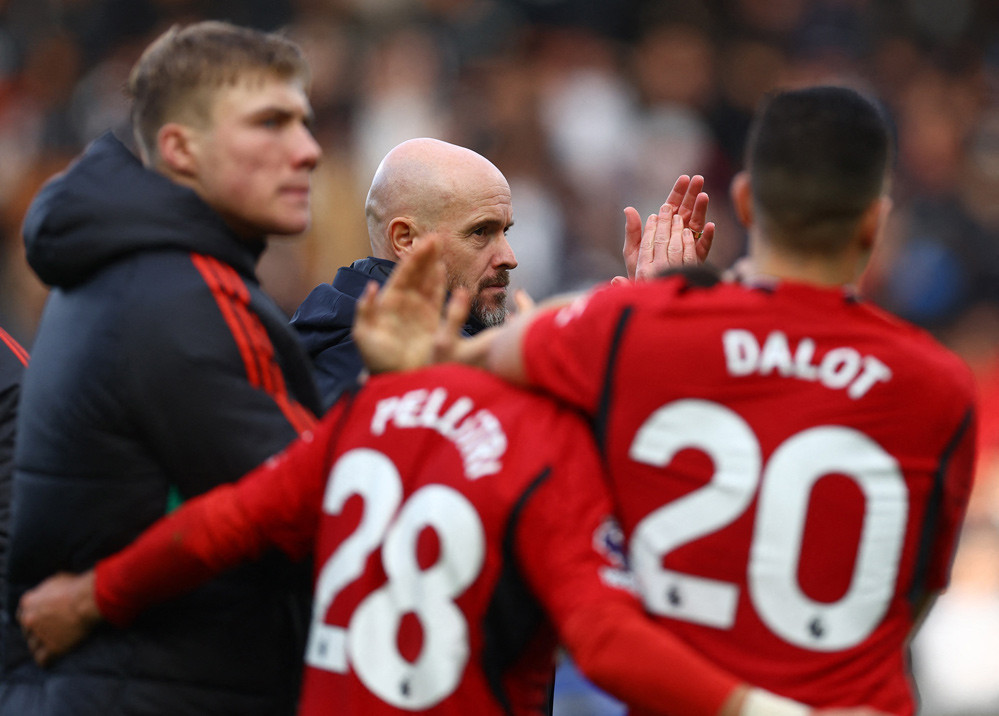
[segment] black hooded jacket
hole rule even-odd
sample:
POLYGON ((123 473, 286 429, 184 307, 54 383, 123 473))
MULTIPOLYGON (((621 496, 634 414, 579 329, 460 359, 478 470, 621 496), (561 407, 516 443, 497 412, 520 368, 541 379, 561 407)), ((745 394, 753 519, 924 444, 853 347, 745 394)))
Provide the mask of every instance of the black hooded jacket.
MULTIPOLYGON (((253 271, 265 241, 240 240, 195 193, 146 168, 110 134, 98 139, 65 173, 49 182, 32 203, 24 227, 28 263, 52 289, 32 348, 32 361, 23 382, 15 459, 9 571, 11 609, 23 591, 57 571, 82 572, 131 541, 165 511, 173 498, 189 499, 221 483, 237 479, 312 425, 321 406, 307 358, 283 313, 261 289, 253 271)), ((126 631, 103 626, 77 650, 46 670, 35 668, 22 645, 10 645, 0 680, 0 714, 274 714, 291 712, 298 683, 309 593, 307 565, 291 565, 280 555, 270 556, 216 580, 193 594, 150 612, 126 631)))

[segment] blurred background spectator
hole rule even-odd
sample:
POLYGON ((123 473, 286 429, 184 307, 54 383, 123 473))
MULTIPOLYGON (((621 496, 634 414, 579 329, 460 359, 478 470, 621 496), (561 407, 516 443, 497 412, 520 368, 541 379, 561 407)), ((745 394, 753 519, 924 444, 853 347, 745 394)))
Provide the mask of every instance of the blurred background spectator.
MULTIPOLYGON (((125 73, 143 47, 169 24, 215 17, 265 29, 283 28, 306 49, 314 72, 315 132, 326 154, 314 182, 314 225, 304 238, 272 245, 259 267, 265 284, 289 315, 315 284, 331 280, 336 268, 368 253, 362 201, 378 161, 394 144, 414 136, 432 136, 467 146, 492 159, 511 181, 516 223, 509 237, 521 264, 512 279, 538 299, 620 274, 624 206, 634 204, 644 216, 655 211, 679 173, 704 173, 718 232, 710 261, 724 269, 742 254, 744 238, 727 201, 728 180, 740 167, 744 136, 752 110, 763 93, 777 86, 833 81, 873 92, 883 100, 899 136, 893 219, 861 288, 867 297, 931 331, 966 358, 980 379, 982 402, 979 478, 951 589, 941 600, 915 643, 914 662, 927 716, 999 714, 999 296, 999 3, 970 0, 320 0, 0 0, 0 322, 29 349, 46 291, 26 266, 19 230, 27 204, 42 183, 107 128, 128 140, 125 73)), ((616 705, 566 693, 562 714, 615 713, 616 705)))

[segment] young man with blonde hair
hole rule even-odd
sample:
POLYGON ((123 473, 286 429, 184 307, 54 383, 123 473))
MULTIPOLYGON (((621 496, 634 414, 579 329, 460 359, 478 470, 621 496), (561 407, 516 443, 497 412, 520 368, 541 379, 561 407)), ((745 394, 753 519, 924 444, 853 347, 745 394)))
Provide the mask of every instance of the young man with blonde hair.
MULTIPOLYGON (((321 153, 309 130, 308 68, 298 47, 283 37, 214 21, 169 29, 148 47, 132 71, 133 126, 142 162, 109 133, 96 140, 70 168, 45 186, 30 207, 24 229, 29 264, 52 289, 33 346, 33 360, 24 381, 13 487, 8 604, 52 571, 89 565, 125 545, 173 505, 237 477, 276 452, 313 424, 321 405, 306 358, 280 309, 262 290, 253 270, 268 235, 296 235, 308 226, 310 177, 321 153)), ((152 612, 125 632, 103 631, 85 648, 43 671, 30 660, 30 642, 11 638, 0 684, 0 714, 280 714, 294 711, 309 597, 307 566, 271 554, 252 566, 215 579, 187 598, 152 612)))

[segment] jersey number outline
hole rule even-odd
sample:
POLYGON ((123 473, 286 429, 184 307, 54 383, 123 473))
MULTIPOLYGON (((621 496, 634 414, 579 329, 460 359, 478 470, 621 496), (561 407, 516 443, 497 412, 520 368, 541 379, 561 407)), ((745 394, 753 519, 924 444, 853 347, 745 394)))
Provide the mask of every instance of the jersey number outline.
POLYGON ((449 696, 459 684, 469 657, 468 624, 453 600, 468 588, 480 574, 485 556, 485 534, 477 511, 459 491, 436 483, 419 488, 403 503, 402 481, 396 466, 385 454, 365 447, 348 451, 332 466, 323 501, 323 513, 338 516, 350 496, 361 496, 365 506, 360 523, 324 563, 317 580, 311 627, 305 656, 308 665, 336 673, 347 673, 350 667, 370 692, 397 708, 416 711, 431 707, 449 696), (325 623, 325 616, 337 594, 362 575, 368 559, 379 547, 387 581, 358 603, 346 628, 325 623), (420 622, 424 641, 417 659, 411 662, 399 654, 396 638, 404 614, 413 613, 420 622), (438 536, 439 550, 437 560, 424 570, 417 561, 416 542, 424 528, 431 528, 438 536))
POLYGON ((778 637, 801 648, 826 652, 846 649, 861 643, 875 630, 887 611, 894 592, 905 535, 909 498, 907 486, 896 459, 863 432, 843 426, 827 425, 809 428, 787 438, 763 465, 759 441, 749 424, 731 409, 711 401, 684 398, 656 409, 637 431, 628 454, 638 462, 662 468, 683 448, 702 449, 715 464, 709 483, 649 513, 634 528, 629 545, 631 562, 647 608, 653 613, 721 629, 732 629, 736 616, 740 585, 663 568, 663 558, 675 549, 724 528, 745 513, 758 493, 758 503, 747 569, 749 600, 765 625, 778 637), (834 472, 851 478, 862 492, 866 504, 851 584, 843 596, 831 603, 815 601, 802 591, 797 575, 810 495, 819 478, 834 472))

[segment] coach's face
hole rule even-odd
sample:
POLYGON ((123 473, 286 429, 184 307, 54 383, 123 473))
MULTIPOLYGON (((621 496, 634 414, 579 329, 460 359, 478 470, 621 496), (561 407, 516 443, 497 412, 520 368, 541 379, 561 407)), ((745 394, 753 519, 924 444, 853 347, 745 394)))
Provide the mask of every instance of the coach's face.
POLYGON ((439 237, 442 248, 442 258, 447 274, 449 291, 461 286, 469 290, 471 299, 471 313, 487 326, 502 323, 507 313, 506 302, 510 271, 517 266, 517 261, 506 235, 513 223, 511 193, 505 177, 491 164, 483 163, 466 168, 468 176, 455 184, 460 187, 444 206, 431 233, 439 237))

